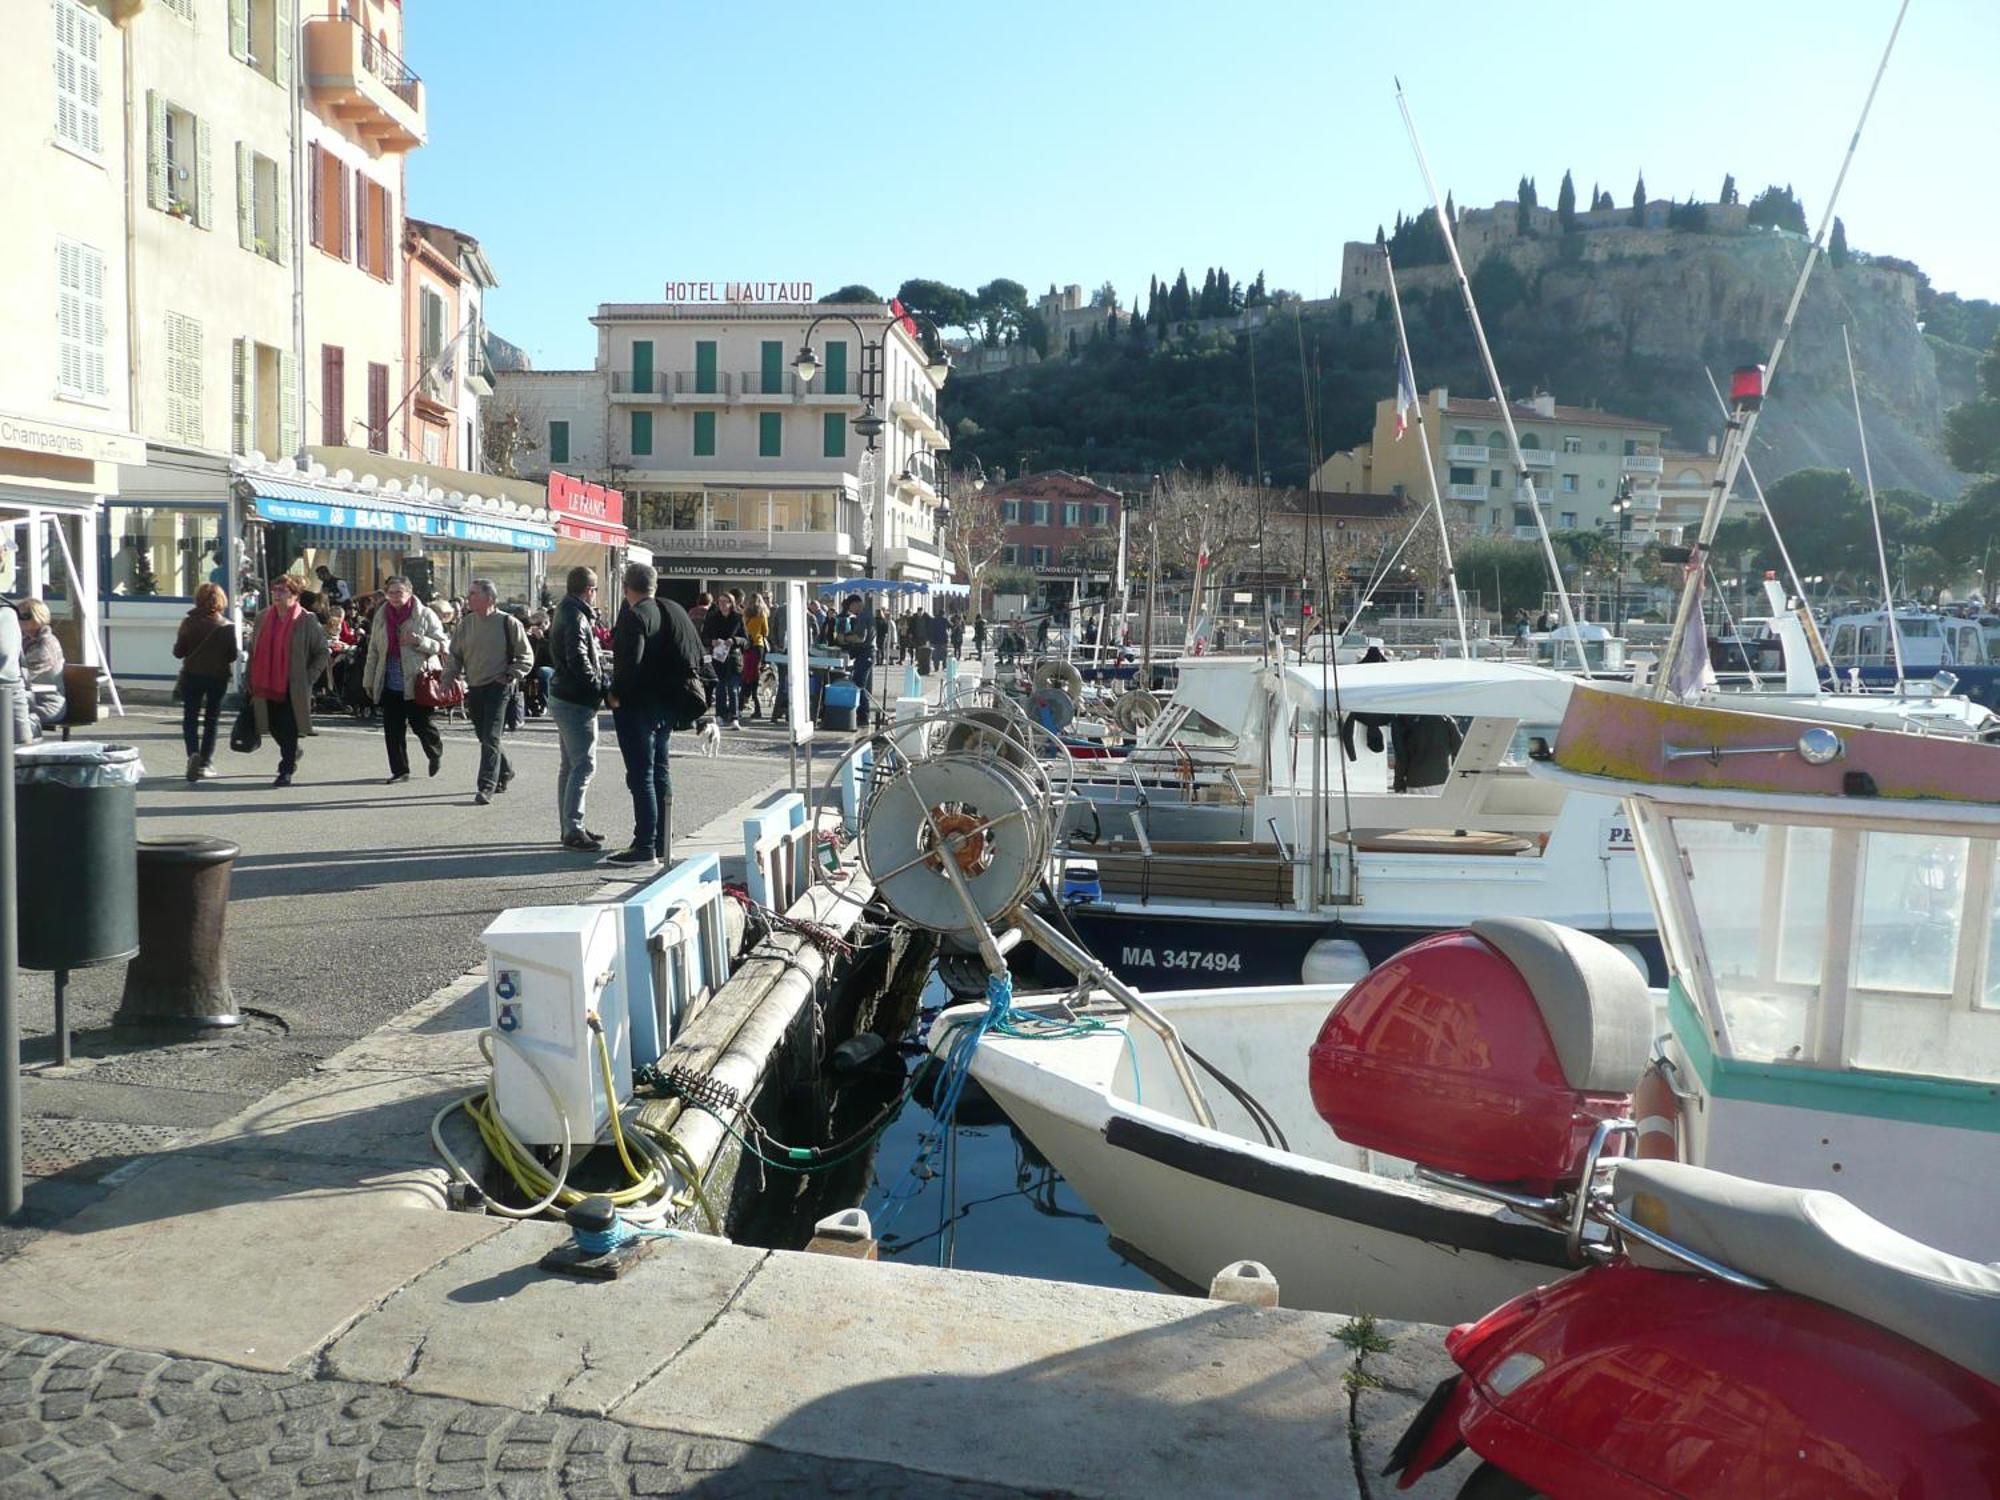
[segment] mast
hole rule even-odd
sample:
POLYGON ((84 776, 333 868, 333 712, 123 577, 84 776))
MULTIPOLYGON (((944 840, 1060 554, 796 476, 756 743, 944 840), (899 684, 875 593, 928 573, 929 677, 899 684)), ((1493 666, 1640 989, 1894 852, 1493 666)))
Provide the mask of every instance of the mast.
POLYGON ((1712 483, 1697 542, 1690 550, 1689 585, 1682 592, 1656 684, 1656 696, 1663 699, 1672 695, 1670 665, 1678 660, 1693 615, 1699 607, 1701 574, 1761 410, 1764 393, 1781 360, 1808 283, 1831 224, 1840 193, 1908 9, 1909 0, 1902 0, 1814 237, 1804 261, 1771 352, 1764 366, 1751 379, 1747 370, 1732 380, 1732 408, 1727 424, 1721 464, 1712 483))
POLYGON ((1887 564, 1881 519, 1859 399, 1858 384, 1847 327, 1844 323, 1842 333, 1869 503, 1875 545, 1883 590, 1884 607, 1899 692, 1905 676, 1904 659, 1892 585, 1887 564))
MULTIPOLYGON (((1554 584, 1566 637, 1575 645, 1582 677, 1589 678, 1591 674, 1584 645, 1532 477, 1528 469, 1512 413, 1496 367, 1456 241, 1409 106, 1398 79, 1395 94, 1434 209, 1475 338, 1483 366, 1513 453, 1517 484, 1525 490, 1546 565, 1554 584)), ((1562 656, 1558 650, 1554 658, 1559 666, 1562 656)))
POLYGON ((1391 253, 1386 243, 1382 247, 1397 335, 1400 366, 1398 373, 1398 399, 1400 404, 1405 380, 1416 416, 1416 427, 1434 513, 1440 530, 1440 547, 1463 657, 1470 658, 1471 652, 1462 603, 1457 583, 1447 523, 1435 470, 1434 458, 1429 445, 1424 406, 1416 379, 1391 253))

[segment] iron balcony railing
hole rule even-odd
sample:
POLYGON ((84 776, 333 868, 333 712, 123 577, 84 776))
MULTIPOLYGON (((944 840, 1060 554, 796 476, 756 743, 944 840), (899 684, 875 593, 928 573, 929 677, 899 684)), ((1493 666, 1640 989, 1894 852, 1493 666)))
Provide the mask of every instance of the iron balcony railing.
POLYGON ((417 107, 417 95, 420 79, 401 57, 369 33, 364 20, 344 6, 338 11, 338 19, 356 25, 361 33, 361 58, 363 68, 374 76, 413 109, 417 107))

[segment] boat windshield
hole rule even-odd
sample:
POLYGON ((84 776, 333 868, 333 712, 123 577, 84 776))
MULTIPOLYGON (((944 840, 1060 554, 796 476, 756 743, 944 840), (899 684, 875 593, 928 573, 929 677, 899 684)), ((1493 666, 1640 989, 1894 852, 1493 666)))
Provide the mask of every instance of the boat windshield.
POLYGON ((1696 957, 1704 954, 1715 993, 1697 997, 1704 1008, 1719 1011, 1719 1039, 1732 1056, 1748 1060, 2000 1082, 2000 925, 1995 925, 1996 847, 1994 840, 1678 814, 1641 818, 1640 841, 1656 880, 1669 888, 1663 932, 1681 976, 1699 973, 1696 957), (1676 861, 1660 841, 1679 847, 1676 861))

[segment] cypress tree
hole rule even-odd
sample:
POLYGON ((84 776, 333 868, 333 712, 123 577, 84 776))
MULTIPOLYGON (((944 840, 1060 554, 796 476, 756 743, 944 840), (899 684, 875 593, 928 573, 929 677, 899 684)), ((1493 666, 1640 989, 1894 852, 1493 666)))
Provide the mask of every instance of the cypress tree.
POLYGON ((1837 268, 1846 266, 1850 258, 1848 243, 1843 220, 1836 215, 1834 221, 1828 248, 1828 254, 1831 265, 1837 268))
POLYGON ((1560 186, 1557 210, 1560 229, 1566 234, 1575 229, 1576 209, 1576 196, 1570 172, 1566 169, 1560 186))
POLYGON ((1636 180, 1631 209, 1630 222, 1634 227, 1644 227, 1646 219, 1646 191, 1642 172, 1636 180))

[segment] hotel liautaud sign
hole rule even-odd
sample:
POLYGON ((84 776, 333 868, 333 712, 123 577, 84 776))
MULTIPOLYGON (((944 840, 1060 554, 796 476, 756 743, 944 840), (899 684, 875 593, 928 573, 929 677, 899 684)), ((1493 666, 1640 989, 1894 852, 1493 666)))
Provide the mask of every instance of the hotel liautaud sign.
POLYGON ((769 281, 667 281, 665 300, 671 303, 703 303, 734 304, 755 303, 808 304, 814 302, 814 287, 810 281, 789 282, 769 281))

